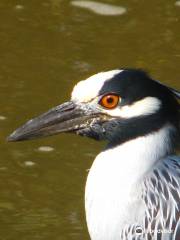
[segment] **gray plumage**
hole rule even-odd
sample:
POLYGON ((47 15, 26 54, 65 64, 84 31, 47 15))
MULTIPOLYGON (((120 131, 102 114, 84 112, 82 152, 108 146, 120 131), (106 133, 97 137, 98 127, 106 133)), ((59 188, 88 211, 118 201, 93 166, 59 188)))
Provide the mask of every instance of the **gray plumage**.
POLYGON ((121 236, 122 240, 180 240, 180 191, 179 193, 180 185, 180 157, 176 156, 169 156, 163 160, 147 175, 143 181, 142 186, 142 199, 146 207, 142 226, 136 225, 127 226, 127 228, 122 231, 121 236))

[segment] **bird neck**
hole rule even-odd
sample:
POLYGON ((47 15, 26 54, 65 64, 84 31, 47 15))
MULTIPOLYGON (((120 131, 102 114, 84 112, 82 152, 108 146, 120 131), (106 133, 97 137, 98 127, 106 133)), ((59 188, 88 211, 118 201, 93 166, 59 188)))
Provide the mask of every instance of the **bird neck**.
POLYGON ((144 175, 147 171, 151 170, 160 159, 164 158, 168 155, 173 153, 174 149, 174 144, 176 136, 176 130, 171 124, 167 124, 157 131, 152 132, 144 136, 138 137, 122 144, 111 148, 108 148, 97 156, 97 160, 103 159, 104 162, 116 163, 116 160, 119 167, 118 171, 122 172, 122 175, 133 176, 135 179, 136 174, 138 178, 144 175))
POLYGON ((142 204, 139 203, 141 187, 141 182, 149 171, 162 159, 172 152, 170 133, 173 131, 173 126, 167 125, 158 131, 142 137, 131 140, 113 148, 106 149, 97 156, 91 168, 87 179, 85 199, 86 207, 86 214, 89 231, 92 239, 112 239, 114 240, 119 239, 119 233, 126 223, 130 223, 137 220, 135 216, 139 216, 142 211, 138 209, 142 204), (127 211, 127 208, 133 210, 127 211), (110 233, 109 237, 106 236, 110 233))

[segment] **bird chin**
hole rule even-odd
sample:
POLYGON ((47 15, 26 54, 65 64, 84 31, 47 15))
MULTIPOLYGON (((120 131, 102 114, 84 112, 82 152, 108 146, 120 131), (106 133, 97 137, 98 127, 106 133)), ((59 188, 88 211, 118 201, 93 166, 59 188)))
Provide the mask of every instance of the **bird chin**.
POLYGON ((86 128, 78 130, 75 132, 78 136, 79 135, 84 137, 88 137, 93 139, 99 141, 104 139, 103 134, 102 135, 99 131, 95 131, 91 128, 86 128))
POLYGON ((92 119, 89 119, 88 123, 86 123, 80 126, 78 129, 74 130, 74 133, 78 135, 88 137, 93 139, 96 140, 101 141, 99 140, 104 140, 106 135, 106 131, 104 127, 103 126, 109 119, 109 117, 101 115, 100 116, 92 119))

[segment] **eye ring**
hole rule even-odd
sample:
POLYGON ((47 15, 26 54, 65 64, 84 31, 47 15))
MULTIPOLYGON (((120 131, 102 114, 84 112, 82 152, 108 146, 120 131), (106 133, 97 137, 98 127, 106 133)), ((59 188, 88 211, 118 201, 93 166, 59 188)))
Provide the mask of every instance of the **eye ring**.
POLYGON ((100 105, 107 109, 113 109, 118 105, 120 98, 121 97, 116 94, 111 94, 113 93, 105 95, 100 99, 99 103, 100 105))

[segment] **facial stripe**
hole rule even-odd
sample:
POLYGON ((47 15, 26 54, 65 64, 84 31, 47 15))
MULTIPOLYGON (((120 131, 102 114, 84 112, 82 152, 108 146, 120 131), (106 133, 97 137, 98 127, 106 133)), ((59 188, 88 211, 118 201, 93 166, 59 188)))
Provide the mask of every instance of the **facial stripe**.
POLYGON ((153 114, 159 110, 161 105, 161 101, 158 99, 154 97, 147 97, 143 99, 136 102, 131 105, 120 107, 115 108, 117 109, 109 110, 104 110, 107 114, 116 117, 129 118, 141 116, 153 114))
POLYGON ((80 81, 74 88, 72 92, 71 99, 80 102, 88 102, 98 96, 101 89, 105 82, 111 79, 117 74, 124 70, 111 70, 113 71, 102 72, 94 75, 83 81, 80 81))

